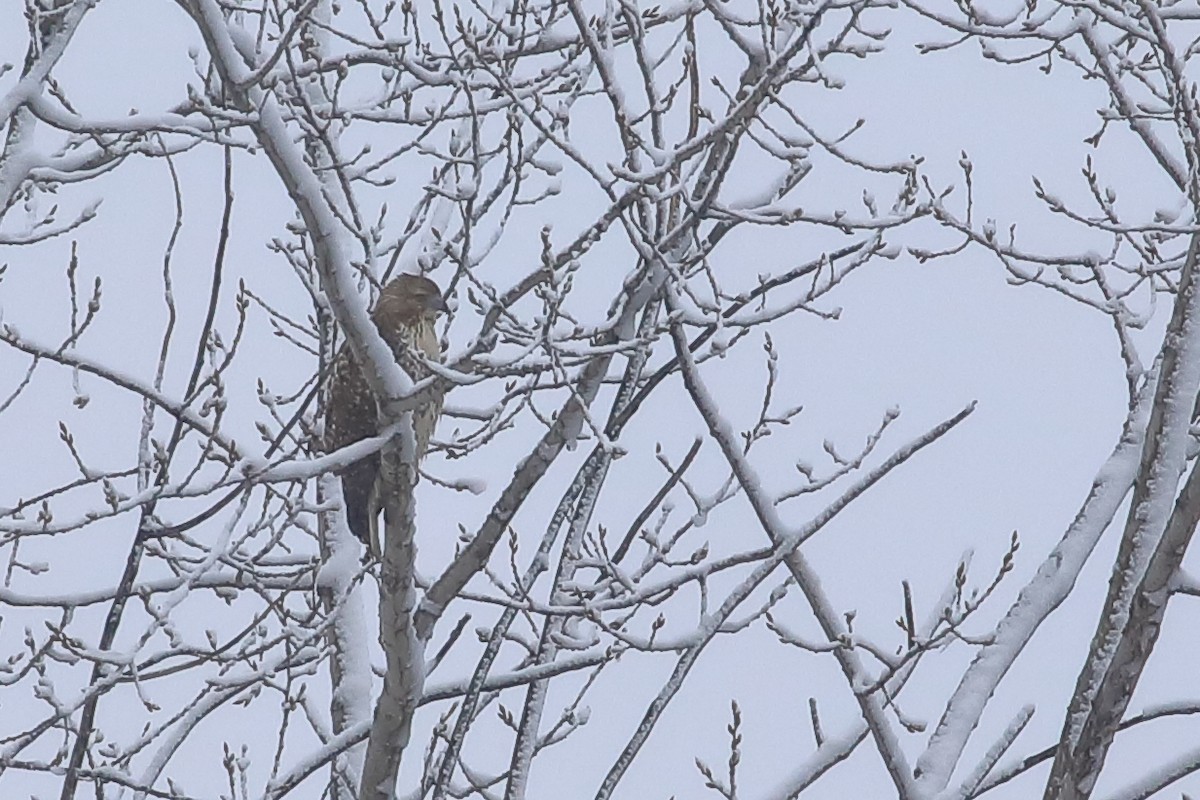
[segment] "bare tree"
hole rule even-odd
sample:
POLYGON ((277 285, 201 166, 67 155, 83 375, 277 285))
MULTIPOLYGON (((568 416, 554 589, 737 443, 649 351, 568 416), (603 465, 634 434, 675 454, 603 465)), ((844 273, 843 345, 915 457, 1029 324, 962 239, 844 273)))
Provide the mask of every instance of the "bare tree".
MULTIPOLYGON (((1170 597, 1193 592, 1191 579, 1179 569, 1199 515, 1193 420, 1200 378, 1194 269, 1197 255, 1197 135, 1200 131, 1194 85, 1186 76, 1195 45, 1185 27, 1193 12, 1144 2, 1131 5, 1035 3, 1008 15, 989 16, 968 3, 952 10, 917 2, 907 6, 942 27, 953 38, 925 45, 926 53, 978 42, 985 57, 1007 66, 1038 60, 1046 73, 1055 68, 1078 71, 1083 80, 1100 84, 1107 102, 1097 108, 1098 128, 1086 142, 1099 153, 1129 151, 1128 139, 1114 142, 1128 130, 1174 192, 1151 201, 1164 211, 1145 213, 1143 196, 1123 205, 1090 154, 1082 166, 1085 190, 1077 201, 1062 200, 1074 187, 1052 187, 1033 177, 1035 193, 1047 212, 1089 233, 1096 246, 1084 252, 1048 252, 1024 245, 1015 226, 1005 235, 991 218, 981 224, 968 193, 965 207, 954 208, 931 196, 932 215, 961 241, 948 252, 919 252, 921 258, 936 258, 966 247, 978 247, 994 255, 1014 283, 1043 286, 1110 318, 1124 364, 1130 409, 1120 441, 1095 480, 1089 498, 1036 580, 1027 588, 963 678, 933 737, 919 779, 927 791, 941 792, 971 730, 960 715, 976 721, 989 695, 1044 619, 1062 603, 1098 539, 1130 497, 1119 550, 1095 635, 1068 706, 1058 746, 1020 765, 1023 769, 1053 756, 1045 798, 1090 798, 1117 732, 1146 719, 1124 717, 1161 630, 1170 597), (1165 296, 1173 307, 1162 338, 1138 336, 1151 320, 1157 299, 1165 296)), ((1176 757, 1168 769, 1159 764, 1128 781, 1115 797, 1147 797, 1200 767, 1194 750, 1176 757)), ((972 164, 963 154, 965 185, 970 188, 972 164)))
MULTIPOLYGON (((1200 378, 1193 310, 1196 109, 1185 67, 1194 48, 1167 29, 1186 14, 1157 6, 1053 5, 997 20, 967 3, 943 10, 909 2, 660 3, 238 2, 179 0, 173 30, 187 41, 172 105, 103 114, 60 71, 64 54, 87 53, 94 1, 28 3, 27 54, 1 85, 0 242, 33 281, 2 289, 0 420, 57 438, 66 458, 20 480, 0 513, 7 576, 0 594, 1 779, 73 797, 526 797, 542 795, 533 767, 585 738, 596 798, 616 796, 715 642, 769 632, 780 654, 797 650, 837 671, 850 722, 834 731, 810 698, 814 750, 779 768, 770 791, 738 783, 746 720, 735 700, 724 772, 697 758, 700 784, 723 797, 797 797, 859 749, 872 752, 897 798, 975 797, 1052 758, 1047 797, 1088 796, 1122 718, 1172 592, 1195 590, 1178 567, 1195 522, 1191 424, 1200 378), (818 464, 804 461, 795 369, 780 347, 800 329, 835 332, 842 286, 901 255, 906 247, 922 261, 982 248, 1017 282, 1047 286, 1111 318, 1126 366, 1130 414, 1076 519, 1004 617, 983 636, 965 631, 1013 568, 1017 536, 982 584, 967 569, 917 579, 938 600, 921 607, 907 582, 899 602, 891 638, 872 636, 830 595, 806 545, 846 509, 970 417, 974 403, 902 429, 885 397, 858 444, 823 441, 818 464), (1177 186, 1185 208, 1177 218, 1130 222, 1090 165, 1084 174, 1097 211, 1076 211, 1037 183, 1045 207, 1110 241, 1109 255, 1035 253, 976 217, 970 159, 957 196, 922 173, 921 158, 873 160, 812 109, 841 86, 840 65, 882 52, 894 20, 920 17, 957 37, 926 51, 982 40, 993 59, 1061 61, 1110 90, 1096 147, 1112 125, 1129 125, 1177 186), (1032 717, 1030 706, 1000 710, 1007 721, 980 760, 963 764, 965 748, 1010 666, 1073 587, 1083 564, 1132 491, 1129 519, 1102 620, 1056 749, 1025 748, 1012 765, 997 767, 1032 717), (416 383, 397 365, 367 312, 383 283, 404 272, 437 280, 451 309, 441 334, 445 358, 416 383), (321 448, 329 366, 342 347, 352 349, 379 404, 379 435, 330 453, 321 448), (382 463, 387 545, 378 561, 365 553, 346 527, 336 472, 375 452, 382 463), (973 654, 928 741, 898 701, 915 672, 951 648, 973 654), (117 209, 143 201, 150 175, 171 190, 143 237, 158 258, 98 256, 128 222, 117 209), (410 412, 437 393, 447 399, 430 460, 415 464, 410 412), (1142 366, 1137 333, 1160 294, 1175 306, 1153 367, 1142 366), (617 680, 638 717, 630 731, 590 707, 617 680), (23 296, 69 308, 65 326, 23 296), (912 245, 950 232, 950 248, 912 245)), ((1197 768, 1194 759, 1121 795, 1139 798, 1197 768)))

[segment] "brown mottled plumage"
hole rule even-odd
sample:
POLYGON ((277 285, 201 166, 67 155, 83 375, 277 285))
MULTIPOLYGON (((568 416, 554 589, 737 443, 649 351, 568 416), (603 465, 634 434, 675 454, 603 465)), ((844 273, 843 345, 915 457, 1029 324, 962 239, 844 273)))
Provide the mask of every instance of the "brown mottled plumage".
MULTIPOLYGON (((440 362, 441 351, 434 327, 437 315, 447 309, 436 284, 423 276, 403 274, 385 285, 371 317, 380 334, 392 349, 398 363, 414 381, 427 377, 430 371, 421 356, 440 362)), ((325 450, 331 452, 378 433, 378 418, 375 397, 349 347, 343 347, 333 366, 326 417, 325 450)), ((341 473, 345 509, 350 530, 378 557, 381 553, 377 518, 383 506, 379 493, 379 454, 373 454, 346 467, 341 473)), ((438 397, 414 410, 413 422, 417 461, 423 457, 441 412, 442 398, 438 397)))

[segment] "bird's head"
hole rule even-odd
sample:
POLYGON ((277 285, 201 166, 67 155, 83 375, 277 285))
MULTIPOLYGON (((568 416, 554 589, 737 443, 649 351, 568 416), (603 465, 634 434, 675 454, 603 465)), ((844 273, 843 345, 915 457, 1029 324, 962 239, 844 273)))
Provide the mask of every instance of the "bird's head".
POLYGON ((430 322, 434 321, 438 314, 446 312, 448 308, 437 285, 427 277, 410 274, 401 274, 388 283, 382 290, 376 309, 375 314, 407 322, 411 324, 423 320, 430 322))

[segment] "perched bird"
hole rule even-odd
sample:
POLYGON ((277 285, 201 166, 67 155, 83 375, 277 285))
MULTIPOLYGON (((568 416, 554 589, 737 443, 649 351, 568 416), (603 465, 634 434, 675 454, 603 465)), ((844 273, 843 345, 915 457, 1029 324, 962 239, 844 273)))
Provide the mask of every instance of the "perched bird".
MULTIPOLYGON (((424 359, 441 362, 441 352, 434 325, 438 314, 447 310, 438 286, 425 276, 402 274, 384 287, 371 316, 381 336, 390 347, 398 363, 412 380, 418 381, 428 376, 430 371, 424 359)), ((376 399, 349 347, 344 345, 334 362, 329 389, 325 431, 325 451, 330 452, 378 434, 378 416, 376 399)), ((380 455, 376 452, 344 468, 341 472, 344 506, 350 530, 378 557, 382 554, 377 517, 383 507, 380 482, 380 455)), ((439 395, 412 411, 417 462, 423 457, 441 412, 443 398, 439 395)))

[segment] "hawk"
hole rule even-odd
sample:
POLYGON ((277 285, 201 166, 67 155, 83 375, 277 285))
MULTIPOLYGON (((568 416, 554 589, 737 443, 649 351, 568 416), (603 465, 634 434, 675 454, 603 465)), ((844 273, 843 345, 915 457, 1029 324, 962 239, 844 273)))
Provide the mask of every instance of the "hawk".
MULTIPOLYGON (((398 363, 412 380, 419 381, 430 374, 425 358, 441 362, 441 350, 434 326, 438 314, 448 309, 436 284, 425 276, 402 274, 385 285, 371 316, 377 330, 390 347, 398 363)), ((378 434, 378 416, 376 399, 349 347, 343 346, 333 365, 326 415, 325 450, 330 452, 378 434)), ((344 506, 350 531, 378 557, 382 554, 377 517, 383 507, 379 476, 380 456, 374 453, 345 467, 341 472, 344 506)), ((442 396, 438 396, 412 411, 416 461, 423 457, 441 412, 442 396)))

